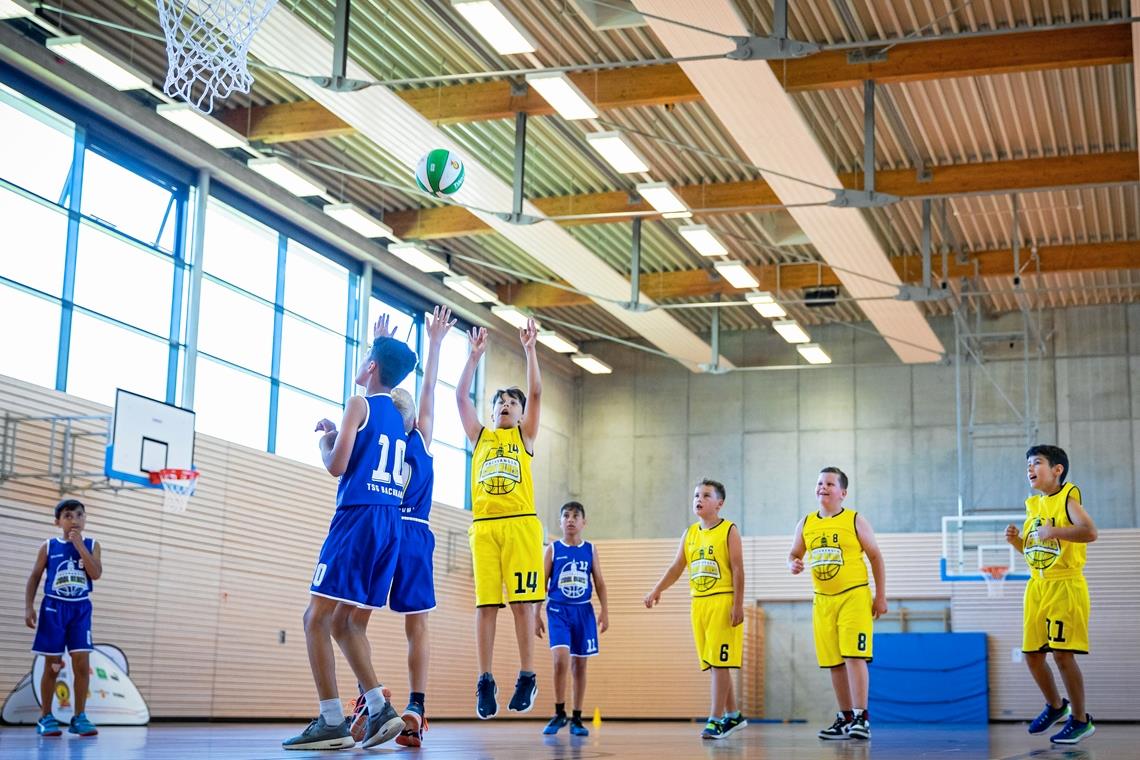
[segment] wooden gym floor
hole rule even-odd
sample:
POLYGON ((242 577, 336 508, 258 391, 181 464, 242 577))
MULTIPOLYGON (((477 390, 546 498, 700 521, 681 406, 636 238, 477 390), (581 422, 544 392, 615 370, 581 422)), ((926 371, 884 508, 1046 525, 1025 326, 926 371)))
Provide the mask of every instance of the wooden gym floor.
POLYGON ((279 742, 304 727, 302 722, 287 724, 193 724, 159 723, 143 728, 105 727, 97 738, 83 739, 66 735, 55 739, 38 738, 32 727, 0 728, 0 755, 6 760, 79 758, 117 760, 247 760, 382 756, 400 753, 421 758, 477 758, 481 760, 586 760, 592 758, 628 758, 632 760, 736 759, 831 760, 942 758, 1021 760, 1112 760, 1137 756, 1140 726, 1119 724, 1099 726, 1096 734, 1075 747, 1051 746, 1046 738, 1028 736, 1024 724, 995 724, 981 729, 926 729, 907 726, 875 726, 872 742, 823 742, 814 737, 818 727, 803 725, 761 724, 749 726, 726 740, 714 742, 699 740, 699 724, 675 722, 607 722, 585 738, 569 737, 565 730, 554 738, 541 735, 542 721, 509 721, 495 722, 441 722, 433 726, 422 749, 412 750, 389 744, 375 750, 352 749, 335 752, 288 752, 280 749, 279 742))

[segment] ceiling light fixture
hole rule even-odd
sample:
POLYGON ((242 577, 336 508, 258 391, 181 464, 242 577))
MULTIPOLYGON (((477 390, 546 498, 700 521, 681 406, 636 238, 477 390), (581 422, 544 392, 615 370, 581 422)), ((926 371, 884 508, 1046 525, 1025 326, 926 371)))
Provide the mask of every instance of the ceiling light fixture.
POLYGON ((779 319, 786 317, 786 312, 782 306, 778 303, 770 292, 752 292, 746 294, 746 298, 756 311, 763 317, 771 319, 779 319))
POLYGON ((561 336, 555 332, 550 330, 539 330, 537 337, 538 341, 552 350, 558 353, 570 354, 577 353, 579 349, 577 345, 561 336))
POLYGON ((714 263, 715 268, 719 274, 727 280, 732 287, 739 289, 758 287, 759 282, 744 263, 736 260, 722 260, 714 263))
POLYGON ((413 243, 396 243, 388 245, 387 249, 390 254, 419 270, 426 273, 439 272, 450 273, 449 267, 444 261, 413 243))
POLYGON ((594 119, 598 117, 598 113, 592 104, 564 72, 540 72, 526 75, 525 79, 564 119, 571 120, 594 119))
POLYGON ((797 350, 803 358, 811 364, 815 365, 824 364, 830 364, 832 361, 830 356, 816 343, 806 343, 797 346, 797 350))
POLYGON ((789 343, 797 344, 810 342, 810 337, 804 329, 794 320, 778 320, 772 322, 772 326, 781 337, 789 343))
POLYGON ((496 300, 497 296, 494 292, 468 276, 448 276, 443 279, 444 285, 476 303, 486 303, 496 300))
POLYGON ((637 183, 636 188, 637 193, 656 210, 664 214, 682 213, 691 211, 687 205, 666 182, 637 183))
POLYGON ((188 103, 162 103, 155 108, 158 115, 173 123, 217 149, 240 147, 247 144, 247 140, 234 130, 199 111, 188 103))
POLYGON ((590 354, 575 354, 570 357, 573 362, 587 371, 593 374, 610 374, 613 370, 610 366, 590 354))
POLYGON ((522 328, 527 326, 530 315, 514 306, 508 305, 496 305, 491 307, 492 313, 504 321, 516 328, 522 328))
POLYGON ((367 238, 390 238, 393 233, 392 228, 378 221, 371 216, 365 213, 351 203, 327 204, 323 209, 325 214, 347 226, 367 238))
POLYGON ((497 52, 505 55, 535 52, 538 44, 498 0, 452 0, 452 5, 497 52))
POLYGON ((250 169, 297 196, 302 197, 322 195, 326 192, 326 188, 317 184, 278 157, 250 159, 246 164, 250 169))
POLYGON ((45 45, 51 52, 67 60, 105 82, 116 90, 123 91, 149 87, 150 81, 140 73, 128 68, 90 44, 80 35, 47 39, 45 45))
POLYGON ((691 224, 678 227, 679 234, 700 254, 706 256, 722 256, 728 253, 727 249, 706 224, 691 224))
POLYGON ((595 150, 617 171, 624 174, 649 172, 649 168, 644 158, 640 155, 622 132, 616 131, 606 131, 587 134, 585 138, 588 144, 595 150))

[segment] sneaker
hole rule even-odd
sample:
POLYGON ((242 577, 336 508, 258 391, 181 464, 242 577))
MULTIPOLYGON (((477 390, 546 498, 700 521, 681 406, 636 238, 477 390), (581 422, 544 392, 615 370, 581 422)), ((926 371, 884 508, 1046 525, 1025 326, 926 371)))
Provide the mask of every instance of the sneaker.
POLYGON ((282 742, 282 747, 287 750, 315 750, 352 748, 356 743, 350 732, 350 721, 346 719, 334 726, 327 725, 322 715, 317 718, 311 721, 307 728, 300 734, 282 742))
POLYGON ((869 740, 871 736, 868 711, 864 711, 856 715, 847 728, 848 734, 853 738, 863 740, 869 740))
POLYGON ((421 705, 414 703, 410 703, 401 716, 404 722, 404 728, 396 740, 397 744, 408 747, 422 747, 423 735, 428 729, 428 724, 421 705))
POLYGON ((368 713, 365 699, 362 692, 357 698, 352 709, 352 715, 350 719, 350 734, 354 740, 358 742, 363 740, 368 718, 368 713))
POLYGON ((54 715, 50 714, 40 718, 36 724, 36 731, 39 736, 50 737, 57 737, 62 735, 62 730, 61 725, 54 715))
POLYGON ((497 714, 498 710, 497 696, 498 692, 497 686, 493 678, 489 676, 481 676, 477 685, 477 717, 484 720, 492 718, 497 714))
POLYGON ((723 737, 727 737, 736 731, 743 728, 748 725, 747 721, 742 714, 732 717, 723 717, 720 721, 723 733, 723 737))
POLYGON ((554 716, 548 723, 543 730, 543 735, 555 735, 564 727, 569 724, 569 718, 564 714, 554 716))
POLYGON ((1067 699, 1063 699, 1061 708, 1053 708, 1048 702, 1044 709, 1030 724, 1028 728, 1028 733, 1033 734, 1038 734, 1043 733, 1051 727, 1071 716, 1071 705, 1067 699))
POLYGON ((818 738, 826 740, 845 740, 849 739, 848 730, 850 723, 842 712, 837 713, 837 718, 831 726, 825 729, 821 730, 817 733, 818 738))
POLYGON ((521 672, 516 682, 515 692, 510 701, 508 708, 511 711, 522 713, 530 712, 534 705, 533 701, 537 695, 537 679, 536 675, 523 676, 521 672))
POLYGON ((570 722, 570 733, 571 735, 584 737, 589 735, 589 731, 583 724, 581 718, 572 718, 570 722))
POLYGON ((377 715, 370 714, 361 747, 366 748, 373 747, 391 740, 398 736, 404 729, 404 719, 397 714, 389 701, 385 701, 384 706, 377 715))
POLYGON ((1078 722, 1070 715, 1063 729, 1058 733, 1050 737, 1051 743, 1064 744, 1075 744, 1094 733, 1096 729, 1091 715, 1086 714, 1086 722, 1078 722))
POLYGON ((718 740, 724 737, 724 733, 720 721, 716 720, 710 719, 706 724, 701 734, 701 738, 705 740, 718 740))
POLYGON ((76 714, 71 720, 69 728, 69 733, 75 734, 83 737, 94 736, 98 734, 98 730, 92 722, 88 718, 85 713, 76 714))

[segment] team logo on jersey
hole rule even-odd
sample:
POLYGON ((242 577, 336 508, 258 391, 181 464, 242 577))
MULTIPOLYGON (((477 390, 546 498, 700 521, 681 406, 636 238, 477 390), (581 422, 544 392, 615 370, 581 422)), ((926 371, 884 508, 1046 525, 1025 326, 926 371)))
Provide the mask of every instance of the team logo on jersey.
POLYGON ((562 594, 569 599, 581 598, 586 594, 589 582, 589 569, 588 564, 585 560, 581 561, 570 560, 563 567, 559 574, 558 581, 558 587, 562 594))
POLYGON ((510 493, 522 481, 521 466, 518 459, 506 454, 504 448, 500 446, 493 457, 488 458, 480 468, 478 481, 487 493, 493 495, 502 495, 510 493))
POLYGON ((1041 539, 1038 535, 1038 530, 1045 522, 1040 518, 1034 518, 1032 526, 1025 538, 1023 552, 1027 563, 1032 569, 1044 570, 1051 566, 1057 561, 1061 554, 1060 542, 1056 539, 1041 539))
POLYGON ((690 562, 690 582, 696 591, 701 592, 710 590, 722 576, 719 564, 713 554, 713 549, 710 545, 699 549, 698 556, 690 562))
POLYGON ((73 559, 69 559, 57 568, 52 585, 52 594, 61 597, 76 597, 81 596, 87 592, 88 584, 88 577, 77 561, 73 559))
POLYGON ((828 535, 824 534, 813 539, 810 548, 810 565, 813 575, 817 580, 824 581, 832 579, 838 574, 844 563, 842 550, 836 541, 829 541, 828 535))

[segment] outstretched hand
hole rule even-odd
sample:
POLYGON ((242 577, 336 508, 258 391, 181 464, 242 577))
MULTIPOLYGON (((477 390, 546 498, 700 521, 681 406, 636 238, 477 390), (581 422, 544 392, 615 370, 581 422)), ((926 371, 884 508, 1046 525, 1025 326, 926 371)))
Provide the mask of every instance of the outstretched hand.
POLYGON ((476 356, 481 356, 485 351, 487 347, 488 335, 486 328, 476 326, 471 328, 468 336, 470 353, 476 356))
POLYGON ((538 329, 534 318, 528 318, 526 325, 519 329, 519 335, 520 341, 525 350, 533 349, 536 343, 538 329))
POLYGON ((451 311, 448 307, 442 306, 436 306, 433 310, 432 315, 425 320, 425 328, 428 334, 429 343, 438 347, 442 342, 452 327, 456 325, 457 320, 451 319, 451 311))
POLYGON ((390 320, 389 315, 385 313, 380 315, 374 325, 373 332, 373 339, 394 337, 397 330, 397 326, 390 326, 390 320))

